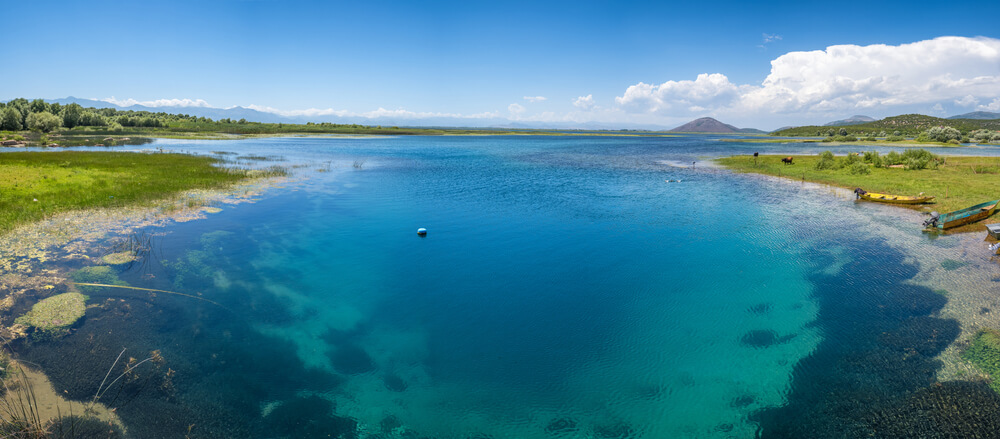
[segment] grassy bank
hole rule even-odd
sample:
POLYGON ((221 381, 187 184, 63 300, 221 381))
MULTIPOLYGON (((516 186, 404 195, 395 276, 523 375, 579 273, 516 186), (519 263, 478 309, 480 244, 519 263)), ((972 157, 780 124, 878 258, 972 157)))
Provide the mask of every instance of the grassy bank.
POLYGON ((249 171, 217 167, 219 158, 161 153, 153 154, 118 152, 51 151, 47 152, 12 152, 0 153, 0 225, 0 233, 5 233, 18 225, 38 220, 54 214, 71 210, 101 207, 116 207, 153 202, 187 190, 218 188, 234 183, 249 176, 249 171))
POLYGON ((908 170, 907 169, 870 167, 870 174, 852 174, 850 168, 817 170, 816 163, 820 161, 820 155, 794 156, 794 164, 786 165, 781 162, 782 156, 771 155, 757 157, 756 164, 752 156, 743 155, 717 159, 718 163, 735 171, 764 174, 833 185, 850 189, 860 187, 870 192, 888 193, 900 195, 916 195, 921 192, 936 197, 934 204, 926 205, 937 211, 947 212, 971 206, 983 202, 1000 198, 1000 157, 946 157, 945 163, 934 169, 908 170))
POLYGON ((794 143, 813 144, 818 144, 834 146, 855 145, 861 147, 873 145, 877 146, 898 147, 961 147, 968 146, 968 144, 957 144, 942 142, 919 142, 913 139, 909 139, 896 141, 891 141, 883 139, 869 140, 860 140, 847 142, 841 141, 829 141, 824 138, 798 138, 776 137, 764 137, 753 139, 718 139, 724 142, 759 143, 769 143, 790 144, 794 143))

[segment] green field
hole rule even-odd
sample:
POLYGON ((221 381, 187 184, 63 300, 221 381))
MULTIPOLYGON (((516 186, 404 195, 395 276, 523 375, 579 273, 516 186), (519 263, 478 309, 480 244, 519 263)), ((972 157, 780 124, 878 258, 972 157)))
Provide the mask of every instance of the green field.
POLYGON ((867 191, 900 195, 916 195, 922 192, 928 195, 937 197, 934 203, 929 205, 932 209, 942 212, 948 212, 992 200, 1000 199, 1000 157, 944 157, 944 162, 935 169, 912 170, 869 166, 870 174, 852 174, 849 167, 834 169, 816 169, 816 164, 821 160, 819 155, 804 155, 794 156, 794 164, 786 165, 781 162, 782 156, 771 155, 761 156, 755 161, 752 156, 743 155, 716 159, 718 163, 735 171, 771 175, 832 185, 850 189, 860 187, 867 191))
POLYGON ((218 158, 168 153, 153 153, 53 151, 49 152, 9 152, 0 154, 0 230, 1 234, 19 225, 38 220, 57 213, 76 209, 118 207, 155 202, 187 190, 221 188, 242 180, 252 175, 252 171, 215 166, 221 162, 218 158))

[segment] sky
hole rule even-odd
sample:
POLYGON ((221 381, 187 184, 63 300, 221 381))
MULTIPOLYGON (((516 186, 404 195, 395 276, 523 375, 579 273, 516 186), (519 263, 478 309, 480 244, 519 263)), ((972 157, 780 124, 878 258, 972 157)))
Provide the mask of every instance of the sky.
POLYGON ((409 118, 444 116, 468 120, 470 126, 500 119, 521 122, 675 126, 706 115, 737 126, 772 129, 782 126, 823 123, 857 114, 878 118, 907 113, 947 116, 973 111, 1000 111, 1000 1, 973 2, 696 2, 484 2, 412 1, 320 2, 251 0, 177 2, 0 0, 0 11, 8 18, 0 47, 0 100, 75 97, 151 105, 241 106, 295 116, 338 115, 409 118))

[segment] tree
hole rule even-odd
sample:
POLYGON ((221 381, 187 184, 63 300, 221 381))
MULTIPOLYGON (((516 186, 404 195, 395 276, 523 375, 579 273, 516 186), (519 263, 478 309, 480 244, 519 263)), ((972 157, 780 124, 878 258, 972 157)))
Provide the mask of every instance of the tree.
POLYGON ((65 126, 68 128, 72 128, 78 125, 81 118, 83 112, 82 108, 78 103, 72 103, 66 106, 65 106, 62 112, 63 124, 65 126))
POLYGON ((62 119, 48 112, 40 112, 36 113, 31 113, 27 118, 28 129, 45 132, 49 132, 59 127, 62 123, 62 119))
POLYGON ((8 106, 3 109, 3 119, 1 128, 5 130, 16 131, 22 129, 22 117, 19 111, 12 106, 8 106))
POLYGON ((846 129, 847 128, 840 128, 838 134, 841 136, 846 136, 848 133, 846 129))
POLYGON ((30 102, 23 98, 17 98, 11 100, 7 103, 7 107, 11 107, 17 110, 20 116, 19 125, 21 128, 17 129, 21 129, 25 126, 26 118, 30 111, 30 102))
POLYGON ((30 112, 33 113, 49 112, 50 110, 49 104, 47 104, 44 100, 40 99, 36 99, 30 102, 30 112))

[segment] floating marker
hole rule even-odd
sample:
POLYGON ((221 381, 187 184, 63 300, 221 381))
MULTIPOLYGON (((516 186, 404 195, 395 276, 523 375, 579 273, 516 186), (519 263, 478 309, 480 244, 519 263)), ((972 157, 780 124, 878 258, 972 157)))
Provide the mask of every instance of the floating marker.
POLYGON ((427 230, 424 228, 418 228, 417 233, 420 236, 424 236, 427 234, 427 230))

